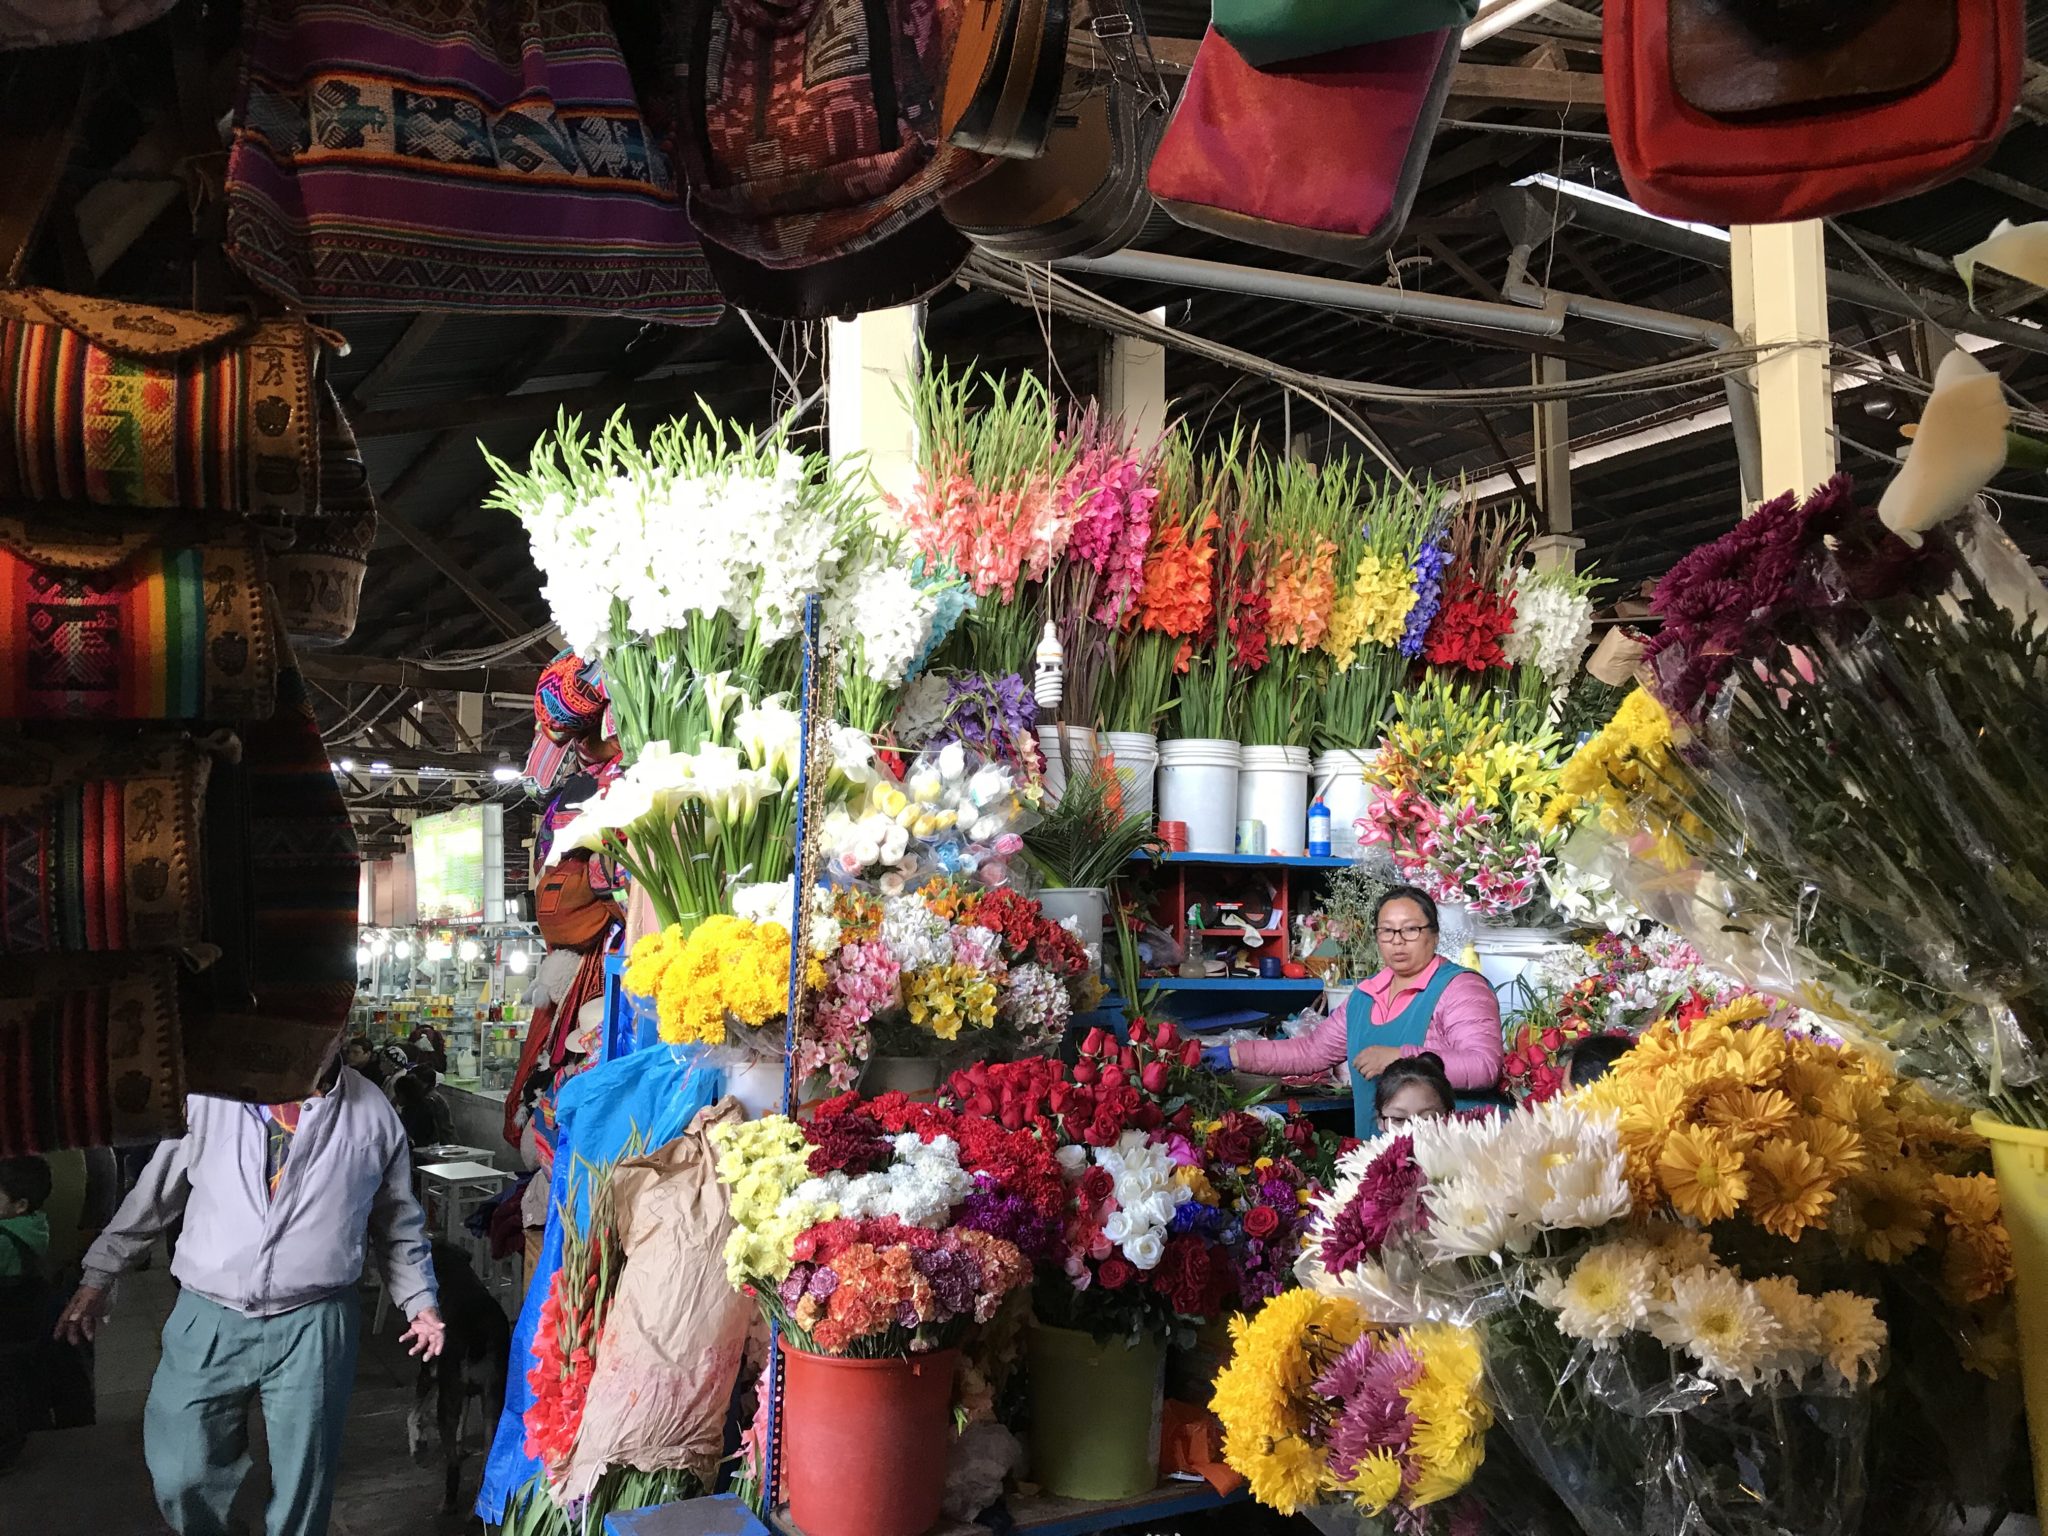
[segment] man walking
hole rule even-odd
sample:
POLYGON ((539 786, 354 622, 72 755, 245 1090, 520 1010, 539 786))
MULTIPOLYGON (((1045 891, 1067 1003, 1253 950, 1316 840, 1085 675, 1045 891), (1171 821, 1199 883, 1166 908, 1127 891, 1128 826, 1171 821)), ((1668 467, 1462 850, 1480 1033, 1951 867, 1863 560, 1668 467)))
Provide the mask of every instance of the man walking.
POLYGON ((264 1106, 191 1095, 186 1137, 160 1146, 128 1198, 83 1259, 84 1280, 57 1324, 60 1336, 89 1341, 108 1312, 110 1286, 177 1216, 185 1220, 171 1272, 183 1289, 166 1328, 144 1420, 145 1453, 160 1509, 178 1536, 228 1536, 230 1509, 250 1468, 248 1416, 252 1401, 261 1399, 271 1466, 267 1536, 321 1536, 326 1533, 361 1320, 358 1295, 366 1235, 390 1298, 410 1319, 403 1342, 423 1360, 441 1352, 443 1333, 423 1214, 411 1190, 409 1151, 399 1119, 382 1093, 353 1069, 335 1066, 322 1090, 302 1102, 264 1106))

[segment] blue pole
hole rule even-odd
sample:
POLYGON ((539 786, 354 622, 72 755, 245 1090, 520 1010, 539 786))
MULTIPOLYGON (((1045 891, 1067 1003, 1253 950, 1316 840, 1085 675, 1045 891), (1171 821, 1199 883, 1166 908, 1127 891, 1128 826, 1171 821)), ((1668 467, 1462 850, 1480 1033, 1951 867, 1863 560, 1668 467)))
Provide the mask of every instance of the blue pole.
MULTIPOLYGON (((794 827, 792 941, 786 1001, 782 1111, 787 1116, 794 1111, 794 1049, 805 957, 802 944, 803 914, 811 894, 804 882, 806 848, 808 837, 808 786, 811 767, 812 726, 818 683, 816 660, 820 604, 815 592, 806 598, 802 628, 802 664, 800 702, 800 738, 794 827)), ((780 1370, 780 1320, 771 1324, 770 1352, 767 1364, 768 1415, 763 1456, 762 1506, 764 1517, 772 1522, 778 1488, 782 1374, 780 1370)))

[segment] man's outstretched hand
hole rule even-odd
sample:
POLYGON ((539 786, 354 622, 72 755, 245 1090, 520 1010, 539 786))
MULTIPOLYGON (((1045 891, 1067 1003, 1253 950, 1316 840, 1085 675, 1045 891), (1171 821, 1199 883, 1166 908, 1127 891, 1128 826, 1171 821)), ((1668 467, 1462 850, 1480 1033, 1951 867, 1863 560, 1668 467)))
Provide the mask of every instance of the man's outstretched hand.
POLYGON ((400 1342, 406 1345, 409 1354, 423 1361, 431 1360, 441 1355, 445 1342, 445 1325, 437 1308, 431 1306, 421 1310, 412 1320, 400 1342))

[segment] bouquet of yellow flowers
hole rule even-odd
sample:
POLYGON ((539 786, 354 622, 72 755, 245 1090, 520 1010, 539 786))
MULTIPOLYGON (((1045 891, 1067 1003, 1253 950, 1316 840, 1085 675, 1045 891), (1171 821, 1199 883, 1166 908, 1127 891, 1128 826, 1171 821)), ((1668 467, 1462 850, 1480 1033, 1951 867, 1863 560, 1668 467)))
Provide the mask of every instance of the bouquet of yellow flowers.
POLYGON ((1232 1359, 1218 1377, 1212 1406, 1223 1424, 1225 1461, 1247 1478, 1253 1497, 1288 1516, 1317 1503, 1345 1501, 1367 1516, 1422 1509, 1466 1488, 1482 1465, 1491 1414, 1481 1390, 1481 1355, 1471 1331, 1449 1324, 1427 1324, 1397 1332, 1375 1331, 1354 1302, 1295 1290, 1272 1299, 1256 1315, 1232 1320, 1232 1359))
MULTIPOLYGON (((668 1044, 725 1045, 731 1021, 757 1028, 787 1012, 792 941, 786 926, 772 922, 756 922, 718 913, 689 930, 676 923, 637 942, 622 978, 626 992, 654 1001, 660 1038, 668 1044)), ((814 959, 810 963, 812 985, 822 984, 822 969, 814 959)))

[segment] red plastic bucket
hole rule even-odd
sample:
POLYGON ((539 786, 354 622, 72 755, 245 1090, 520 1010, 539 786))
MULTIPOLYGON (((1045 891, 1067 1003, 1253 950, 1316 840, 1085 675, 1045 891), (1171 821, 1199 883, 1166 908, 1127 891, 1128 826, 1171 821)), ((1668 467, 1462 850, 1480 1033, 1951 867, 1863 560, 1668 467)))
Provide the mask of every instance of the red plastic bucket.
POLYGON ((784 1340, 782 1354, 785 1377, 782 1442, 791 1522, 806 1536, 922 1536, 940 1517, 946 1471, 953 1383, 958 1350, 944 1350, 908 1359, 844 1359, 792 1350, 784 1340))

